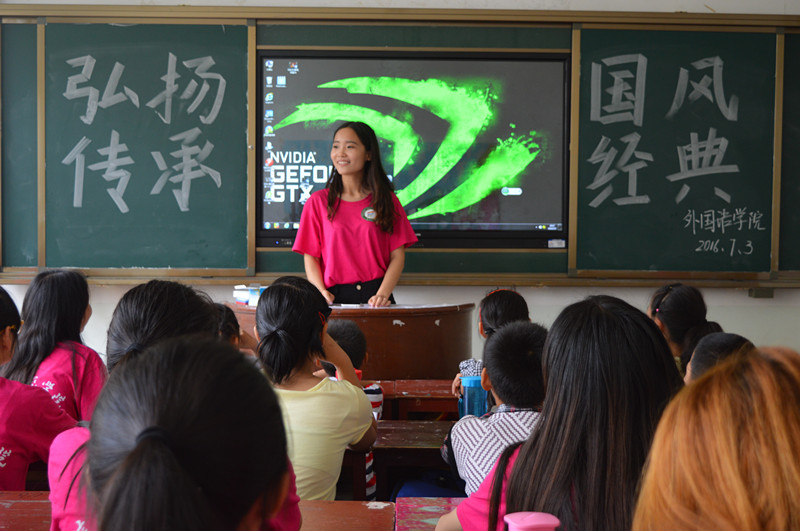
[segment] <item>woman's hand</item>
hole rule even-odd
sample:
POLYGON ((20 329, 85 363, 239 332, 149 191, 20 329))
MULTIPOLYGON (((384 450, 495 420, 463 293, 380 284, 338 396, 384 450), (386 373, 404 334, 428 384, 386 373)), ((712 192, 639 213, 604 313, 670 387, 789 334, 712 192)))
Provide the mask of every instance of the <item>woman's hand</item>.
POLYGON ((333 304, 335 297, 330 291, 326 290, 321 290, 321 293, 326 300, 328 304, 329 305, 333 304))
POLYGON ((368 302, 369 306, 374 307, 385 307, 390 305, 389 297, 383 295, 379 293, 371 297, 368 302))

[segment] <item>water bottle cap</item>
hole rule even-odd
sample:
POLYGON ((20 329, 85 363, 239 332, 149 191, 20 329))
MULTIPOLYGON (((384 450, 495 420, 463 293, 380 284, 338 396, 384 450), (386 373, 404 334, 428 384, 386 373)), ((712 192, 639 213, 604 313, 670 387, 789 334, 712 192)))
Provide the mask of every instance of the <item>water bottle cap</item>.
POLYGON ((555 530, 560 524, 560 520, 552 514, 539 512, 518 512, 505 515, 504 520, 509 526, 509 531, 546 531, 555 530))
POLYGON ((462 376, 461 381, 462 385, 466 387, 481 387, 481 376, 462 376))

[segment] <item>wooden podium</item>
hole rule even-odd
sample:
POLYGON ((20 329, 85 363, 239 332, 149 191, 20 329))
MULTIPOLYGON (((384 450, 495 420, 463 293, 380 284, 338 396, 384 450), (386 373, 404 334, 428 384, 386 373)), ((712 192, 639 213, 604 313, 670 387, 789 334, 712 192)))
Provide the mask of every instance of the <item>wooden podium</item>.
MULTIPOLYGON (((458 363, 462 360, 472 357, 471 347, 472 313, 474 303, 457 305, 427 305, 423 306, 395 305, 384 308, 371 308, 365 305, 357 306, 332 306, 331 319, 348 319, 356 322, 365 334, 369 356, 368 362, 363 368, 363 380, 429 379, 452 379, 458 371, 458 363)), ((255 308, 230 304, 237 316, 241 327, 252 332, 255 321, 255 308)))

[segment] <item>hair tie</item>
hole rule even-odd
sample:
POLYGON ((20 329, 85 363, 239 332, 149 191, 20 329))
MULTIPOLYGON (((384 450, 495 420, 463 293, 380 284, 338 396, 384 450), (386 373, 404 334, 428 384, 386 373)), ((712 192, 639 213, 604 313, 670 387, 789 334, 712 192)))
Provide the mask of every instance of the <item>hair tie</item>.
POLYGON ((144 346, 139 343, 135 342, 131 343, 126 351, 126 354, 134 352, 137 353, 141 353, 145 348, 144 346))
POLYGON ((172 442, 168 433, 162 428, 158 426, 151 426, 141 431, 137 436, 135 440, 135 445, 139 444, 146 439, 156 439, 160 441, 172 451, 172 442))
POLYGON ((322 326, 324 327, 326 323, 326 319, 322 312, 319 312, 318 310, 318 314, 321 321, 322 326))

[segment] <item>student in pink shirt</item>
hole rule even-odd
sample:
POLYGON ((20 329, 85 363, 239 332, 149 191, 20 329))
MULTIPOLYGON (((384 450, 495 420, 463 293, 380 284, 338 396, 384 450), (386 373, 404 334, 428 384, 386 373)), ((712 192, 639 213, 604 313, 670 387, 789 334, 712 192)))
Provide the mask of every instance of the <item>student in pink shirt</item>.
MULTIPOLYGON (((212 338, 216 336, 219 315, 210 298, 205 294, 185 285, 173 281, 153 280, 147 283, 135 286, 123 295, 114 311, 108 331, 107 346, 108 366, 112 374, 130 360, 138 358, 149 347, 168 338, 189 334, 203 335, 212 338)), ((48 470, 51 490, 50 497, 52 508, 51 530, 75 531, 85 529, 87 525, 85 492, 78 488, 78 479, 86 458, 84 447, 90 436, 89 428, 81 427, 64 433, 52 443, 48 470)), ((274 522, 270 522, 265 529, 296 531, 300 526, 301 519, 296 494, 292 498, 294 482, 290 481, 291 489, 283 508, 274 522)))
MULTIPOLYGON (((0 490, 25 490, 26 475, 30 464, 39 461, 47 461, 51 442, 58 433, 74 425, 75 421, 54 404, 47 393, 43 390, 0 377, 0 459, 0 490)), ((10 359, 16 340, 16 332, 20 324, 20 317, 15 305, 6 291, 0 286, 0 360, 10 359)))
POLYGON ((79 272, 68 270, 47 270, 38 274, 28 287, 22 306, 22 319, 24 323, 19 333, 17 346, 12 358, 4 368, 4 376, 9 379, 43 388, 57 405, 76 421, 89 420, 99 393, 107 377, 107 370, 102 360, 95 351, 83 345, 80 335, 91 315, 88 285, 84 276, 79 272))
POLYGON ((319 290, 329 303, 367 303, 371 306, 386 306, 394 302, 392 294, 404 267, 405 248, 418 241, 381 162, 379 145, 375 132, 364 122, 347 122, 336 129, 331 150, 333 169, 325 189, 313 193, 303 207, 300 225, 293 249, 297 253, 303 254, 306 276, 319 290))
POLYGON ((85 480, 89 486, 89 505, 98 530, 207 529, 260 529, 266 517, 274 516, 281 506, 289 484, 286 438, 278 400, 268 381, 241 353, 227 343, 199 336, 184 336, 160 342, 120 365, 112 374, 98 402, 91 424, 91 437, 88 442, 85 480))

